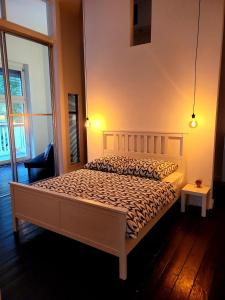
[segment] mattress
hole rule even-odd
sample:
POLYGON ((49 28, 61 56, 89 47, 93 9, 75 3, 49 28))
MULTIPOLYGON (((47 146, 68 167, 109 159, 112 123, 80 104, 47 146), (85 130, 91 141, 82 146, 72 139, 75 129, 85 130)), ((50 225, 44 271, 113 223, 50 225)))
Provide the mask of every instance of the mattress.
POLYGON ((139 232, 150 220, 154 218, 161 209, 168 204, 174 201, 176 193, 172 183, 152 180, 135 176, 117 174, 85 169, 80 169, 82 170, 75 171, 56 177, 35 183, 34 186, 70 196, 93 200, 109 205, 127 209, 127 238, 137 238, 139 232))

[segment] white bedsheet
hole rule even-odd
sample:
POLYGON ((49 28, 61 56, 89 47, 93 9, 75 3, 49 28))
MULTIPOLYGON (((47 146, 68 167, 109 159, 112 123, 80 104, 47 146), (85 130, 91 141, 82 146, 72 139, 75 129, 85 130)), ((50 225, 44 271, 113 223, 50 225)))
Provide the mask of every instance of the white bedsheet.
POLYGON ((162 181, 164 182, 168 182, 172 184, 177 195, 179 196, 180 194, 180 192, 182 188, 185 184, 185 178, 184 173, 183 173, 176 171, 174 172, 168 176, 163 179, 162 181))

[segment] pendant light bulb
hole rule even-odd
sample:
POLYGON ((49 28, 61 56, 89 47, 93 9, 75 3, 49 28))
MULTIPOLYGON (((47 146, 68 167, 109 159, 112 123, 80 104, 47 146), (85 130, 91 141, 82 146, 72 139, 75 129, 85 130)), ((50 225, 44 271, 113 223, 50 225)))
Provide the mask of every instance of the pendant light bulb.
POLYGON ((189 126, 192 128, 196 128, 198 125, 198 124, 195 118, 195 114, 193 112, 192 116, 192 120, 189 122, 189 126))
POLYGON ((90 127, 90 123, 89 118, 86 118, 85 125, 86 128, 89 128, 90 127))

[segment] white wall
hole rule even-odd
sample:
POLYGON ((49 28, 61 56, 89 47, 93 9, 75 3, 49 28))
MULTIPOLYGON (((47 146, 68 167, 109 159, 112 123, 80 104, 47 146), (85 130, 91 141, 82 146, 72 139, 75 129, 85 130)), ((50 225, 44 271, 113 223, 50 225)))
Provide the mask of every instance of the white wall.
MULTIPOLYGON (((38 114, 43 113, 41 114, 51 113, 51 101, 49 73, 48 56, 48 48, 36 43, 9 35, 7 35, 6 39, 9 63, 16 63, 23 64, 28 66, 30 95, 26 95, 30 97, 31 105, 31 109, 30 113, 38 114)), ((52 141, 52 130, 51 121, 49 121, 52 117, 47 117, 33 116, 31 122, 32 144, 33 156, 34 156, 44 151, 48 143, 52 141)))
POLYGON ((198 1, 194 0, 153 0, 152 15, 152 40, 151 44, 130 47, 130 0, 117 0, 113 1, 105 0, 84 0, 85 20, 86 48, 87 86, 88 113, 91 120, 99 119, 101 123, 100 131, 90 128, 88 132, 88 154, 89 160, 101 155, 101 131, 102 130, 140 130, 171 132, 183 132, 188 133, 187 149, 188 171, 188 181, 192 182, 199 178, 206 184, 211 184, 213 164, 214 142, 214 136, 217 102, 217 96, 220 64, 223 22, 223 0, 202 0, 199 48, 199 53, 197 71, 197 93, 196 114, 199 125, 196 129, 190 129, 188 125, 192 112, 194 71, 194 61, 197 23, 198 1))

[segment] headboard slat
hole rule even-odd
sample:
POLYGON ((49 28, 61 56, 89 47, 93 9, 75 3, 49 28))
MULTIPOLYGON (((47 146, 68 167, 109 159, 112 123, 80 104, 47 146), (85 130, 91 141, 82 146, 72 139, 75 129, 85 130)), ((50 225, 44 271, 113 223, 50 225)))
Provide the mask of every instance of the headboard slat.
POLYGON ((127 152, 128 152, 128 134, 125 134, 125 144, 124 151, 127 152))
POLYGON ((146 135, 144 135, 144 143, 143 152, 146 153, 148 152, 148 136, 146 135))
POLYGON ((103 131, 103 155, 110 155, 115 154, 120 155, 124 155, 136 158, 153 158, 168 159, 176 161, 180 166, 180 162, 184 163, 184 140, 185 134, 181 133, 174 133, 152 132, 118 131, 103 131))

